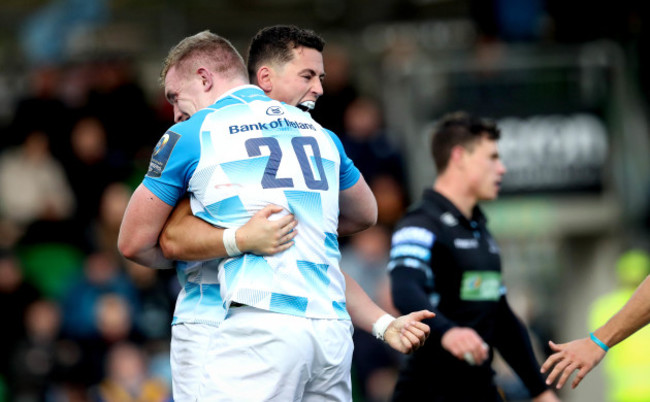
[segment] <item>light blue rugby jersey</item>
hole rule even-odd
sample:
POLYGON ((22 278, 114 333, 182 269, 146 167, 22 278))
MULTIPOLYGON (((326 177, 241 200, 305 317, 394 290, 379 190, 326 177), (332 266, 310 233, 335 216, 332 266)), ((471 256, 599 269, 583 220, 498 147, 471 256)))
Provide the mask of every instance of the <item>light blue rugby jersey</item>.
POLYGON ((258 211, 270 203, 283 206, 286 210, 296 216, 298 223, 295 245, 283 253, 264 257, 248 254, 239 257, 179 264, 179 278, 183 287, 177 300, 173 324, 193 322, 220 324, 230 303, 237 302, 277 312, 315 318, 349 319, 345 304, 345 282, 339 267, 340 256, 337 237, 339 191, 354 186, 361 174, 345 153, 338 137, 315 122, 309 114, 298 109, 270 99, 257 86, 242 86, 228 92, 213 105, 196 113, 187 121, 174 125, 160 140, 154 151, 144 185, 166 203, 174 206, 186 191, 190 192, 192 208, 195 215, 217 226, 229 228, 242 226, 258 211))

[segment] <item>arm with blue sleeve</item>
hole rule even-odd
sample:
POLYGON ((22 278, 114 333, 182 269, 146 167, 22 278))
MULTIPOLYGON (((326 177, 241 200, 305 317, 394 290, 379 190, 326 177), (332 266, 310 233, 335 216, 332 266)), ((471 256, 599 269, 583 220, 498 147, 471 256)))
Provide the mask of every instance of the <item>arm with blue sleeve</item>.
POLYGON ((183 136, 172 130, 176 129, 180 132, 186 132, 191 127, 186 124, 183 126, 177 125, 165 133, 154 150, 150 163, 149 169, 143 181, 133 193, 123 217, 118 240, 118 248, 124 257, 143 265, 154 268, 165 269, 174 268, 174 262, 165 257, 159 245, 158 240, 166 221, 179 199, 184 196, 188 181, 196 165, 200 151, 198 140, 189 133, 183 136))

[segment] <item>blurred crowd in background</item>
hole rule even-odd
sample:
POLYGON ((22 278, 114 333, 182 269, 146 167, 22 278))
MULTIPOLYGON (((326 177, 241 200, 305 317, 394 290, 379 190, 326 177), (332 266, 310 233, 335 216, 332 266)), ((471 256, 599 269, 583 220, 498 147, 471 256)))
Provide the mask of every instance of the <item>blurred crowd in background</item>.
POLYGON ((147 154, 169 120, 157 119, 156 110, 148 104, 141 89, 129 74, 128 65, 122 60, 106 59, 78 66, 73 71, 52 66, 34 69, 30 81, 34 88, 17 103, 14 117, 3 135, 3 151, 0 157, 0 205, 2 253, 0 261, 0 295, 6 316, 0 361, 6 400, 25 401, 64 400, 163 400, 169 397, 169 325, 178 288, 174 272, 160 272, 130 263, 119 255, 116 244, 120 223, 134 184, 139 182, 147 166, 147 154), (62 96, 63 91, 73 91, 78 98, 73 102, 62 96))
MULTIPOLYGON (((0 401, 170 401, 169 345, 171 316, 179 287, 175 271, 157 271, 124 260, 116 249, 118 228, 131 193, 142 179, 155 143, 173 122, 171 108, 158 88, 150 89, 157 70, 144 80, 137 55, 106 50, 72 60, 43 61, 48 52, 27 57, 21 77, 27 85, 10 100, 10 111, 0 128, 0 302, 3 324, 0 346, 0 401)), ((337 32, 330 24, 327 30, 299 21, 261 19, 254 31, 233 33, 233 41, 245 55, 247 39, 261 26, 290 22, 317 31, 326 38, 324 94, 313 113, 316 120, 339 135, 346 150, 375 193, 379 208, 378 225, 353 237, 341 239, 342 266, 382 308, 393 312, 386 271, 392 228, 413 200, 413 158, 386 125, 387 103, 382 94, 381 77, 357 74, 376 71, 375 66, 360 66, 356 48, 329 39, 327 32, 337 32)), ((598 12, 591 15, 580 6, 559 7, 557 1, 531 1, 522 13, 495 13, 494 9, 517 11, 516 1, 410 1, 396 8, 400 16, 417 19, 417 5, 467 3, 476 36, 475 48, 479 53, 487 43, 548 42, 548 31, 532 30, 528 11, 555 11, 554 38, 569 43, 608 37, 620 41, 633 60, 631 71, 642 89, 649 85, 643 71, 648 52, 639 50, 647 37, 646 6, 625 4, 611 15, 611 8, 595 3, 598 12)), ((355 399, 376 402, 389 399, 401 357, 368 334, 356 330, 353 371, 355 399)), ((44 31, 23 40, 26 54, 38 38, 49 43, 47 52, 58 43, 44 31)), ((169 46, 184 36, 206 28, 230 38, 216 26, 193 26, 169 39, 169 46)), ((404 63, 408 48, 396 47, 382 59, 388 63, 404 63)), ((553 336, 551 323, 539 324, 540 338, 553 336)), ((517 396, 516 379, 506 378, 503 383, 517 396)), ((107 2, 77 2, 69 0, 51 4, 91 4, 107 6, 107 2)), ((647 231, 648 224, 638 220, 634 231, 647 231)), ((326 2, 314 1, 314 8, 321 11, 326 2)), ((100 21, 86 5, 91 21, 100 21)))

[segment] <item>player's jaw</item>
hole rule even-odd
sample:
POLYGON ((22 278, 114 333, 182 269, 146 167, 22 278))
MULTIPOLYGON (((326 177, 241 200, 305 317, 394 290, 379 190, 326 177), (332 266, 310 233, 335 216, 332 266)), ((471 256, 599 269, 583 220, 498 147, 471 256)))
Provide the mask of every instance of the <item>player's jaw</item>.
POLYGON ((504 167, 500 162, 498 162, 494 170, 490 173, 486 173, 486 174, 482 181, 483 182, 480 193, 478 198, 481 200, 493 200, 497 198, 499 194, 501 187, 502 180, 505 169, 502 170, 499 166, 504 167))

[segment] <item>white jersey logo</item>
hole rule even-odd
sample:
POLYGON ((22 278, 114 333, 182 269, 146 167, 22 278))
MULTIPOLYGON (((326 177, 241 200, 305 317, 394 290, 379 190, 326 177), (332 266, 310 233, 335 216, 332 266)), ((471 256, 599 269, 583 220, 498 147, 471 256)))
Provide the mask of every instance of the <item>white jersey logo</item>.
POLYGON ((471 239, 458 239, 458 238, 454 240, 454 244, 456 248, 461 249, 467 249, 478 248, 479 244, 477 239, 469 238, 471 239))
POLYGON ((452 227, 457 225, 458 223, 457 219, 449 212, 446 212, 440 216, 440 220, 445 224, 448 226, 452 227))

